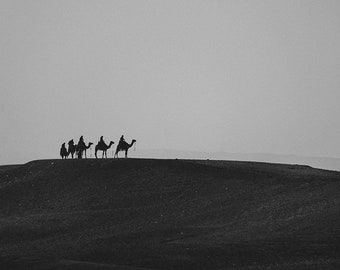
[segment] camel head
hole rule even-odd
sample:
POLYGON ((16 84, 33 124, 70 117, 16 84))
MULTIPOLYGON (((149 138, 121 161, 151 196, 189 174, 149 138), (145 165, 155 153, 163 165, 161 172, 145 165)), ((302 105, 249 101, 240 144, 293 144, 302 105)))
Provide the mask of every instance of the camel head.
POLYGON ((112 141, 110 141, 109 146, 110 147, 115 143, 112 141))
POLYGON ((91 142, 88 143, 89 147, 90 146, 94 144, 91 142))

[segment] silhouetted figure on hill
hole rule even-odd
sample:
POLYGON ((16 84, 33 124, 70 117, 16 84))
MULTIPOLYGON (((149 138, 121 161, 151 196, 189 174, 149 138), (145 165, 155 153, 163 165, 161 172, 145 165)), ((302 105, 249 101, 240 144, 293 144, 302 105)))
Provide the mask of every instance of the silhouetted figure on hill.
POLYGON ((72 158, 74 158, 74 154, 76 151, 76 145, 74 145, 74 143, 73 139, 69 141, 68 144, 68 155, 71 154, 72 158))
POLYGON ((65 143, 63 143, 60 150, 60 155, 62 158, 63 160, 65 158, 66 159, 68 155, 68 152, 65 146, 65 143))
POLYGON ((86 154, 86 150, 90 148, 93 143, 91 142, 89 142, 87 146, 86 146, 85 142, 82 146, 77 145, 77 152, 78 158, 82 158, 84 153, 85 158, 87 158, 86 154))
POLYGON ((124 137, 124 135, 122 135, 119 141, 119 144, 117 145, 121 144, 126 143, 124 137))
POLYGON ((106 144, 103 138, 103 136, 101 136, 99 142, 98 143, 99 147, 104 147, 106 144))
POLYGON ((84 147, 85 145, 85 143, 82 135, 79 139, 78 144, 77 143, 78 147, 84 147))
POLYGON ((108 145, 104 142, 103 137, 102 135, 100 139, 100 140, 96 146, 95 147, 95 156, 97 159, 97 151, 99 150, 103 151, 102 158, 104 158, 104 154, 107 159, 107 150, 115 143, 112 141, 111 140, 109 145, 108 145))
POLYGON ((123 141, 120 140, 119 144, 117 145, 116 150, 114 157, 117 157, 118 159, 118 153, 121 151, 125 151, 125 158, 127 158, 129 148, 131 148, 136 141, 134 138, 130 144, 128 144, 125 140, 123 141))
POLYGON ((77 146, 76 144, 76 149, 78 158, 82 158, 83 154, 83 151, 86 150, 86 145, 84 141, 83 136, 81 136, 79 140, 77 146))

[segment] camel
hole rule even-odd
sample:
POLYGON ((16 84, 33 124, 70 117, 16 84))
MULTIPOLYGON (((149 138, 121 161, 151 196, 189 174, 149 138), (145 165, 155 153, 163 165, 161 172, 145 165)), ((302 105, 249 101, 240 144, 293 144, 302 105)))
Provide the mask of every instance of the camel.
POLYGON ((77 145, 74 145, 74 143, 73 139, 69 141, 68 144, 68 150, 67 157, 70 153, 72 157, 73 160, 74 156, 74 155, 76 151, 77 145))
POLYGON ((63 143, 60 150, 60 155, 62 158, 63 160, 65 158, 66 159, 68 155, 68 152, 65 146, 65 143, 63 143))
POLYGON ((114 157, 117 157, 118 159, 118 153, 121 151, 125 151, 125 158, 127 158, 129 148, 131 148, 136 141, 134 138, 130 144, 129 144, 126 142, 125 141, 118 144, 116 150, 114 157))
POLYGON ((106 145, 106 143, 104 142, 99 143, 98 141, 98 143, 95 147, 95 156, 97 159, 97 151, 99 150, 103 151, 102 156, 103 159, 105 154, 106 159, 107 157, 107 150, 115 143, 112 141, 108 144, 110 145, 106 145))
POLYGON ((77 145, 76 150, 78 158, 82 158, 84 152, 85 159, 86 158, 87 158, 86 154, 86 150, 90 148, 93 143, 91 142, 89 142, 87 147, 85 143, 81 145, 77 145))

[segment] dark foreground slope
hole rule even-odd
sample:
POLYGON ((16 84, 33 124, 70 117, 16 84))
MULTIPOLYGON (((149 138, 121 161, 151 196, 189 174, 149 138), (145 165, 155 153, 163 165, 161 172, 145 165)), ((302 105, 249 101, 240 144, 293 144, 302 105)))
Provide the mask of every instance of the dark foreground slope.
POLYGON ((55 160, 37 161, 0 171, 0 269, 242 269, 340 269, 340 173, 313 169, 305 166, 300 166, 239 162, 175 160, 113 159, 107 160, 55 160))

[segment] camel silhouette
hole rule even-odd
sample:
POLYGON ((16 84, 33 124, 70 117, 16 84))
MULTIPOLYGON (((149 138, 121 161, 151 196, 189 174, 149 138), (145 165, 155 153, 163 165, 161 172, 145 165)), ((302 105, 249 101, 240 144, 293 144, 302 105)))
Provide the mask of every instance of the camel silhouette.
POLYGON ((73 144, 75 143, 74 142, 73 139, 69 141, 68 144, 68 154, 66 155, 70 155, 71 154, 73 160, 74 156, 74 155, 76 151, 77 146, 73 144))
POLYGON ((103 151, 102 156, 103 159, 105 154, 106 159, 107 157, 107 151, 114 143, 115 142, 111 141, 108 146, 105 142, 98 142, 98 143, 95 147, 95 156, 97 159, 97 151, 99 150, 103 151))
POLYGON ((86 150, 90 148, 93 143, 91 142, 90 141, 86 147, 86 144, 85 143, 76 145, 76 149, 77 157, 81 159, 83 157, 83 153, 86 159, 87 158, 86 154, 86 150))
POLYGON ((85 148, 81 150, 85 153, 84 154, 85 158, 87 158, 86 154, 87 148, 88 150, 91 146, 92 145, 94 144, 91 142, 89 142, 87 146, 85 144, 85 148))
POLYGON ((68 152, 65 146, 65 143, 63 143, 60 150, 60 155, 62 158, 63 160, 65 158, 66 159, 68 155, 68 152))
POLYGON ((130 144, 126 143, 128 142, 123 141, 118 144, 116 148, 116 151, 114 157, 118 158, 118 153, 121 151, 125 151, 125 158, 127 158, 129 148, 131 148, 136 141, 134 138, 130 144))

